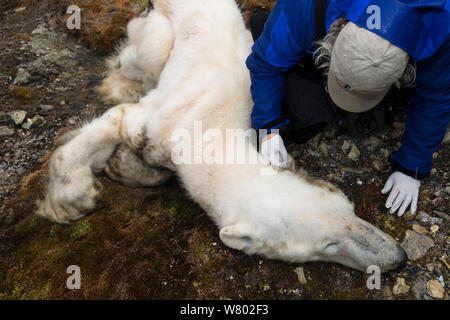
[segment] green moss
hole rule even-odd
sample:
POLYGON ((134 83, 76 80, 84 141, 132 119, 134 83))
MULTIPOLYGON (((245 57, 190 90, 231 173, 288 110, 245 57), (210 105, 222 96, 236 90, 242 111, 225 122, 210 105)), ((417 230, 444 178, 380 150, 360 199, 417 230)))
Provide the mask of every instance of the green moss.
POLYGON ((136 3, 142 8, 147 8, 149 5, 149 0, 136 0, 136 3))
POLYGON ((25 297, 25 299, 36 300, 42 300, 47 298, 49 294, 51 287, 51 283, 50 281, 46 283, 44 287, 33 292, 31 294, 29 297, 25 297))
POLYGON ((166 208, 168 217, 169 218, 169 222, 171 226, 180 224, 184 222, 191 217, 192 217, 194 212, 192 203, 183 199, 177 199, 169 202, 166 208))
POLYGON ((78 239, 88 234, 91 229, 91 225, 88 220, 84 220, 75 225, 70 235, 71 238, 74 239, 78 239))
POLYGON ((14 287, 14 288, 11 293, 0 293, 0 300, 20 300, 23 294, 24 290, 25 287, 23 285, 17 284, 14 287))

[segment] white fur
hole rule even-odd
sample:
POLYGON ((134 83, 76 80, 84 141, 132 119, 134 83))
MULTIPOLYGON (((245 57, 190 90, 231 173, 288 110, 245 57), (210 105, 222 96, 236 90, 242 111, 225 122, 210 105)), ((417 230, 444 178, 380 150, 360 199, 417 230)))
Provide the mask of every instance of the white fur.
MULTIPOLYGON (((39 203, 39 214, 59 223, 68 223, 93 210, 101 189, 92 172, 104 170, 113 178, 129 185, 156 185, 165 181, 170 175, 169 170, 177 174, 192 198, 202 206, 219 227, 221 240, 232 248, 267 257, 295 262, 318 261, 333 261, 364 271, 368 265, 378 265, 384 271, 395 268, 405 260, 405 253, 392 238, 354 215, 353 206, 341 192, 323 181, 312 181, 305 175, 282 171, 275 175, 261 175, 262 169, 269 169, 264 164, 226 165, 189 164, 176 165, 170 160, 174 144, 170 139, 174 130, 181 128, 193 131, 194 121, 202 120, 204 130, 217 127, 225 135, 225 129, 250 127, 250 114, 253 103, 250 94, 250 78, 245 61, 251 51, 251 41, 238 8, 233 0, 156 0, 154 10, 146 17, 133 20, 128 27, 129 41, 122 48, 101 90, 111 100, 122 102, 135 102, 142 91, 147 93, 137 103, 119 105, 80 130, 64 145, 55 151, 50 162, 48 191, 45 199, 39 203)), ((247 143, 249 155, 258 156, 255 147, 247 143)))

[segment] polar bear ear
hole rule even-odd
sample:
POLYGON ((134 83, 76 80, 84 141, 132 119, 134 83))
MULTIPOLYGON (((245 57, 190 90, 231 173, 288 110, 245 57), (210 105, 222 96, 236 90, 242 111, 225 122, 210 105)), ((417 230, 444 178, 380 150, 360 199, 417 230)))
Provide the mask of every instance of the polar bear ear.
POLYGON ((234 225, 225 227, 220 230, 220 237, 223 243, 228 246, 234 249, 239 250, 243 250, 247 248, 255 246, 256 240, 252 228, 246 223, 239 223, 234 225))

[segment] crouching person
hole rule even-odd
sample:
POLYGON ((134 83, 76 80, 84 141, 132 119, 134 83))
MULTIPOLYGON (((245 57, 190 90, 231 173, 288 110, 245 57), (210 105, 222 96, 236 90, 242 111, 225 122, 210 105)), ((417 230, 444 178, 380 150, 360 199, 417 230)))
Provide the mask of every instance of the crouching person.
POLYGON ((281 136, 277 132, 297 142, 306 142, 316 134, 327 124, 345 115, 350 129, 363 131, 367 134, 383 125, 383 114, 386 102, 393 87, 413 86, 402 145, 394 155, 392 165, 394 172, 387 181, 381 193, 389 195, 385 205, 400 216, 410 207, 412 213, 416 212, 421 180, 428 176, 432 168, 432 154, 438 150, 447 130, 450 117, 450 60, 449 15, 450 1, 422 1, 382 0, 375 1, 309 0, 279 0, 270 16, 262 11, 251 16, 250 26, 255 43, 247 62, 251 75, 254 106, 252 113, 252 125, 259 133, 259 145, 262 156, 275 165, 282 167, 288 164, 288 155, 281 136), (369 116, 374 121, 364 122, 364 115, 369 116))

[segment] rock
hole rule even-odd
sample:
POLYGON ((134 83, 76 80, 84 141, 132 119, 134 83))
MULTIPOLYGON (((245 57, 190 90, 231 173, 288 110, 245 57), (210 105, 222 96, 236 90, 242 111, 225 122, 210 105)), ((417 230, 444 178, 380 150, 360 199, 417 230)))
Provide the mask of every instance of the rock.
POLYGON ((410 286, 406 285, 405 279, 400 277, 398 278, 397 278, 395 283, 393 287, 393 294, 395 295, 399 295, 408 293, 410 289, 410 286))
POLYGON ((376 160, 374 160, 372 164, 373 166, 376 170, 381 171, 382 167, 382 163, 381 165, 380 161, 376 160))
POLYGON ((18 69, 16 77, 13 83, 15 85, 25 85, 29 83, 30 81, 31 75, 29 71, 27 69, 20 67, 18 69))
POLYGON ((348 151, 351 147, 351 143, 348 141, 346 139, 341 147, 341 150, 345 153, 349 152, 348 151))
POLYGON ((13 135, 15 133, 14 130, 9 128, 5 126, 0 126, 0 137, 4 137, 13 135))
POLYGON ((9 114, 14 123, 19 126, 23 123, 26 117, 27 113, 26 111, 20 110, 16 110, 18 111, 13 111, 10 113, 9 114))
POLYGON ((432 233, 436 233, 439 229, 439 226, 437 225, 433 225, 430 229, 432 233))
POLYGON ((407 229, 405 238, 401 245, 407 253, 409 260, 416 260, 426 255, 429 249, 435 245, 432 239, 424 235, 421 235, 416 232, 407 229))
POLYGON ((46 32, 47 30, 45 26, 41 24, 30 33, 32 34, 42 34, 46 32))
POLYGON ((57 65, 65 69, 65 70, 69 69, 72 69, 78 66, 78 62, 74 59, 70 57, 62 56, 64 57, 60 57, 56 62, 57 65))
POLYGON ((420 225, 415 223, 414 225, 413 223, 412 229, 416 232, 422 235, 424 235, 428 233, 428 230, 424 227, 423 227, 420 225))
POLYGON ((297 268, 293 271, 297 274, 299 282, 300 282, 300 284, 304 285, 308 282, 307 281, 305 277, 303 267, 299 267, 297 268))
POLYGON ((42 105, 40 106, 41 110, 46 111, 50 111, 54 109, 55 108, 51 105, 42 105))
POLYGON ((16 171, 17 174, 21 176, 22 175, 26 172, 26 169, 22 167, 19 167, 16 171))
POLYGON ((33 128, 42 126, 46 123, 45 119, 41 116, 40 115, 36 115, 31 119, 27 119, 27 122, 22 125, 22 128, 26 130, 29 130, 33 128))
POLYGON ((413 294, 416 299, 420 300, 424 299, 424 295, 426 294, 427 289, 425 280, 421 278, 419 278, 419 279, 415 281, 411 289, 411 290, 413 294))
POLYGON ((367 142, 367 151, 371 153, 375 151, 379 146, 380 144, 380 140, 378 138, 374 137, 370 137, 367 142))
POLYGON ((426 263, 426 267, 429 272, 433 272, 434 270, 434 265, 432 263, 428 263, 427 265, 426 263))
POLYGON ((391 286, 386 286, 383 288, 382 297, 386 299, 391 298, 393 297, 393 293, 390 287, 391 286))
POLYGON ((352 160, 356 160, 358 159, 360 155, 360 151, 359 150, 356 146, 357 145, 353 145, 349 154, 348 153, 348 157, 352 160))
POLYGON ((438 280, 443 288, 445 288, 445 284, 444 279, 442 274, 441 276, 439 276, 438 280))
POLYGON ((449 215, 445 213, 440 211, 434 210, 433 213, 434 214, 445 220, 450 220, 450 216, 449 215))
POLYGON ((320 142, 319 148, 320 152, 325 156, 328 156, 328 147, 327 143, 323 142, 321 144, 320 142))
POLYGON ((384 148, 382 148, 381 150, 380 148, 380 153, 383 157, 385 159, 389 158, 390 153, 389 150, 388 150, 384 148))
POLYGON ((440 225, 443 221, 443 219, 442 218, 432 217, 425 212, 421 211, 420 211, 418 215, 418 219, 422 222, 426 224, 436 225, 440 225))
POLYGON ((33 123, 33 127, 43 126, 46 122, 46 121, 42 116, 38 115, 37 115, 32 118, 33 123))
POLYGON ((439 299, 443 299, 445 291, 441 284, 438 280, 431 280, 427 282, 426 289, 427 287, 427 292, 431 297, 439 299))

